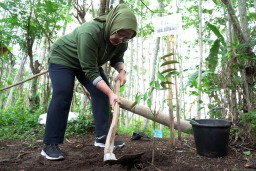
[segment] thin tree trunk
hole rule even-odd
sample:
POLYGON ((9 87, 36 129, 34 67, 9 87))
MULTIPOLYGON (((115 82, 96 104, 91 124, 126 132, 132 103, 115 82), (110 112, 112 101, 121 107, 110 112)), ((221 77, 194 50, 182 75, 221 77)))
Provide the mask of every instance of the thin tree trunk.
MULTIPOLYGON (((174 78, 175 93, 176 97, 176 116, 177 120, 178 136, 178 140, 181 140, 181 136, 180 123, 180 102, 179 98, 180 100, 179 91, 179 87, 177 75, 175 75, 174 78)), ((177 51, 175 47, 176 47, 175 43, 173 43, 173 53, 174 51, 173 59, 176 60, 177 60, 177 51)), ((176 69, 175 63, 174 65, 174 69, 176 69)), ((176 42, 176 43, 177 44, 179 42, 176 42)), ((175 39, 177 40, 177 38, 175 39)))
MULTIPOLYGON (((154 81, 155 79, 156 72, 157 68, 157 61, 158 55, 160 44, 160 37, 157 37, 156 40, 155 46, 154 51, 155 49, 153 59, 152 69, 150 82, 154 81)), ((145 118, 143 124, 143 129, 147 128, 149 123, 149 120, 145 118)), ((152 101, 152 96, 151 99, 152 101)))
POLYGON ((100 0, 100 7, 99 16, 101 16, 105 14, 106 13, 107 5, 106 7, 107 3, 107 0, 100 0))
MULTIPOLYGON (((220 78, 224 81, 222 81, 223 85, 222 86, 224 89, 225 95, 225 99, 227 99, 227 107, 229 118, 233 123, 234 116, 236 116, 236 97, 234 93, 235 93, 231 88, 231 91, 228 85, 232 85, 232 80, 233 80, 232 76, 231 67, 231 62, 227 61, 222 66, 222 78, 220 78)), ((228 14, 227 16, 227 12, 225 8, 223 9, 226 22, 226 27, 225 31, 226 35, 226 39, 227 49, 229 56, 230 60, 232 57, 232 50, 230 45, 232 44, 232 28, 230 18, 228 14)))
MULTIPOLYGON (((237 76, 237 71, 233 71, 232 66, 232 61, 235 55, 233 52, 234 51, 231 47, 230 52, 230 61, 231 63, 227 66, 229 66, 230 82, 232 86, 231 91, 231 110, 233 117, 233 121, 236 122, 238 118, 237 105, 237 101, 236 92, 237 94, 236 88, 235 81, 234 81, 237 76)), ((233 44, 235 43, 235 38, 234 27, 232 27, 232 21, 230 15, 229 16, 229 29, 231 30, 230 33, 230 43, 233 44)))
MULTIPOLYGON (((42 104, 44 111, 47 111, 48 106, 50 97, 51 90, 50 85, 49 75, 47 74, 45 74, 43 78, 43 86, 44 86, 42 98, 40 99, 43 99, 42 104)), ((39 62, 43 64, 43 66, 48 66, 47 53, 48 52, 50 51, 50 41, 48 40, 52 38, 50 37, 49 37, 49 39, 45 39, 43 52, 41 56, 41 61, 39 62)), ((65 28, 62 29, 65 30, 65 28)))
POLYGON ((247 17, 246 4, 246 0, 238 0, 238 5, 239 13, 242 32, 243 32, 246 39, 249 40, 249 36, 248 21, 247 17))
MULTIPOLYGON (((249 33, 248 24, 246 8, 246 4, 245 0, 238 0, 238 4, 239 14, 240 18, 241 28, 246 40, 249 40, 249 33)), ((246 102, 247 108, 248 108, 248 112, 250 112, 252 111, 252 107, 250 99, 250 93, 249 95, 250 89, 247 81, 248 79, 246 77, 245 69, 241 69, 241 78, 244 85, 244 94, 246 102)), ((251 91, 253 95, 253 90, 251 90, 251 91)))
POLYGON ((256 0, 254 0, 254 5, 255 11, 256 13, 256 0))
POLYGON ((197 118, 200 119, 201 117, 201 89, 202 73, 202 69, 203 53, 203 40, 202 23, 203 23, 202 18, 202 0, 199 0, 199 7, 198 5, 199 11, 199 57, 200 59, 199 64, 198 81, 198 92, 197 109, 197 118))
MULTIPOLYGON (((25 55, 22 61, 19 69, 14 79, 14 83, 16 83, 20 81, 21 74, 23 69, 24 69, 24 66, 26 62, 27 56, 25 55)), ((6 102, 4 106, 4 108, 8 108, 10 106, 11 102, 11 101, 13 98, 13 92, 15 88, 13 86, 9 91, 9 92, 6 102)))
MULTIPOLYGON (((172 86, 171 84, 168 90, 168 98, 169 106, 168 104, 169 110, 169 114, 170 126, 169 124, 170 132, 170 144, 171 146, 175 146, 175 140, 174 127, 174 123, 173 106, 173 93, 172 86)), ((167 41, 167 53, 170 53, 171 51, 171 44, 172 38, 169 37, 171 36, 168 36, 167 41)), ((172 82, 172 77, 171 78, 170 76, 169 81, 172 82)), ((169 59, 170 62, 172 60, 170 56, 169 59)), ((169 64, 168 67, 169 70, 171 68, 169 64)))
MULTIPOLYGON (((160 47, 160 37, 157 37, 156 40, 155 46, 154 51, 155 49, 153 59, 152 69, 150 81, 151 82, 155 80, 156 71, 158 68, 157 69, 158 64, 157 61, 159 60, 157 60, 160 47)), ((148 127, 149 121, 145 119, 144 118, 144 123, 143 128, 144 128, 148 127)), ((163 3, 162 1, 158 1, 159 9, 162 10, 163 8, 163 3)), ((162 16, 161 12, 159 15, 160 16, 162 16)), ((152 97, 149 98, 151 98, 150 100, 152 101, 152 97)))
MULTIPOLYGON (((66 20, 65 19, 64 24, 62 30, 63 28, 62 32, 62 35, 65 35, 68 21, 66 20)), ((66 12, 66 16, 69 16, 70 14, 70 6, 69 6, 66 12)))
MULTIPOLYGON (((131 92, 132 92, 134 88, 133 79, 134 72, 133 68, 134 64, 134 57, 133 59, 134 53, 134 40, 131 40, 130 44, 129 45, 131 50, 130 53, 130 70, 128 74, 129 74, 129 78, 128 82, 129 80, 128 88, 129 86, 128 93, 127 97, 130 98, 131 98, 132 94, 131 92)), ((132 116, 131 114, 126 111, 125 112, 125 125, 126 129, 128 129, 130 124, 130 119, 132 116)))
MULTIPOLYGON (((235 12, 232 2, 229 0, 221 0, 227 9, 230 17, 231 22, 233 26, 235 34, 236 34, 239 41, 239 43, 244 44, 244 43, 248 43, 248 37, 246 37, 242 30, 242 29, 235 13, 235 12)), ((252 52, 252 48, 247 46, 245 50, 248 55, 254 56, 256 55, 252 52)))
POLYGON ((92 11, 91 14, 92 12, 92 17, 95 18, 95 13, 93 0, 91 0, 91 5, 92 11))

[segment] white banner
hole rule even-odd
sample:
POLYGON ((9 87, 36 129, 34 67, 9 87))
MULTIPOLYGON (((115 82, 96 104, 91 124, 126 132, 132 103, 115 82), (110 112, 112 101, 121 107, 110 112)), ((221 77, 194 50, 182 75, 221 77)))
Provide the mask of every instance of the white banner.
POLYGON ((156 36, 158 37, 165 36, 169 35, 178 34, 182 31, 182 18, 181 14, 173 14, 169 16, 160 17, 153 19, 154 31, 156 36))

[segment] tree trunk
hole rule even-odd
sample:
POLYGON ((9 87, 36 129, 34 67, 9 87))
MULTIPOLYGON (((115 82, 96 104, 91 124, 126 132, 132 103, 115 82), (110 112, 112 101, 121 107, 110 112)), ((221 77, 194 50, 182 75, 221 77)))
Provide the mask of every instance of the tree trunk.
MULTIPOLYGON (((32 80, 31 90, 31 94, 29 98, 30 104, 30 109, 33 111, 37 109, 40 104, 40 98, 38 94, 37 95, 38 85, 38 77, 34 77, 36 78, 32 80)), ((41 64, 40 64, 37 59, 34 63, 32 71, 33 73, 33 75, 35 75, 39 73, 40 73, 40 68, 41 64)), ((30 56, 30 60, 33 60, 33 56, 34 55, 30 56)), ((32 50, 32 47, 31 48, 32 50)))
POLYGON ((197 119, 200 119, 201 117, 201 89, 202 73, 202 69, 203 53, 203 39, 202 22, 203 24, 202 17, 202 0, 199 0, 199 7, 198 5, 199 13, 199 57, 200 59, 199 64, 198 81, 198 91, 197 108, 197 119))
MULTIPOLYGON (((32 28, 31 26, 33 22, 32 16, 33 11, 32 8, 34 4, 31 4, 31 8, 30 9, 26 27, 26 51, 28 56, 30 60, 29 62, 31 71, 32 71, 33 75, 40 73, 40 69, 39 69, 41 65, 38 61, 39 60, 34 61, 33 52, 33 47, 35 39, 35 36, 31 30, 32 28)), ((32 83, 31 87, 29 100, 30 104, 30 108, 32 111, 36 109, 39 105, 40 100, 38 95, 37 94, 38 86, 37 88, 38 82, 38 77, 36 77, 36 78, 32 80, 32 83)))
MULTIPOLYGON (((237 37, 240 44, 243 44, 248 43, 249 39, 249 37, 246 37, 247 32, 242 32, 244 31, 242 30, 247 31, 246 26, 248 27, 246 23, 240 23, 246 25, 241 27, 241 26, 237 17, 233 6, 232 1, 228 0, 221 0, 227 9, 229 14, 230 20, 232 24, 234 31, 237 37)), ((248 109, 245 110, 250 111, 252 110, 251 107, 250 94, 249 96, 250 89, 254 87, 254 84, 250 85, 250 87, 249 88, 248 81, 248 80, 253 81, 255 76, 253 75, 249 75, 242 70, 240 70, 240 71, 242 75, 243 86, 243 90, 245 101, 246 104, 243 106, 247 106, 248 109)), ((242 1, 238 2, 240 3, 241 7, 239 7, 241 15, 241 21, 246 22, 247 20, 245 19, 246 15, 246 8, 245 1, 240 0, 242 1)), ((252 52, 252 48, 250 47, 245 47, 244 49, 240 50, 239 51, 243 53, 245 55, 250 57, 251 58, 255 56, 256 55, 252 52)), ((252 61, 248 61, 249 67, 255 68, 255 64, 252 61)), ((236 55, 236 51, 238 50, 234 50, 234 55, 236 55)), ((253 95, 251 95, 252 99, 253 97, 253 95)))
MULTIPOLYGON (((85 16, 87 12, 86 10, 85 12, 85 4, 84 0, 81 6, 78 1, 79 0, 73 0, 72 2, 73 6, 76 10, 76 15, 74 16, 77 20, 79 23, 80 24, 84 23, 86 22, 85 17, 85 16)), ((69 12, 69 8, 67 11, 67 15, 69 12)))
MULTIPOLYGON (((132 98, 131 91, 132 93, 134 86, 133 81, 132 77, 133 79, 134 69, 133 71, 134 61, 134 57, 133 59, 134 53, 134 40, 130 40, 132 41, 129 44, 130 48, 131 46, 130 51, 130 67, 128 83, 128 87, 129 87, 127 95, 128 98, 132 98)), ((126 112, 124 112, 124 115, 127 116, 123 118, 125 118, 125 126, 127 130, 129 128, 130 118, 133 116, 130 113, 126 112)))
MULTIPOLYGON (((173 106, 173 92, 172 87, 174 86, 170 85, 168 91, 168 97, 169 101, 168 99, 169 105, 168 103, 169 113, 169 118, 170 126, 169 124, 170 132, 170 144, 171 146, 175 146, 175 138, 174 127, 174 123, 173 106)), ((172 37, 168 36, 167 41, 167 53, 173 53, 173 51, 171 49, 171 42, 173 45, 173 35, 172 37)), ((169 77, 169 82, 172 82, 172 77, 169 77)), ((168 69, 171 69, 171 67, 172 66, 168 65, 168 69)), ((170 56, 168 60, 170 61, 172 60, 170 56)))
MULTIPOLYGON (((24 66, 26 62, 27 56, 24 56, 24 57, 21 64, 19 69, 14 79, 14 82, 12 83, 16 83, 20 81, 21 74, 23 69, 24 69, 24 66)), ((13 86, 9 91, 9 92, 4 108, 7 108, 11 103, 12 98, 13 96, 13 92, 15 88, 13 86)))
POLYGON ((109 0, 100 0, 100 7, 99 16, 101 16, 105 14, 108 8, 107 5, 107 1, 109 0))
MULTIPOLYGON (((238 0, 238 4, 239 14, 240 18, 241 28, 246 40, 249 40, 249 33, 248 24, 246 8, 246 4, 245 0, 238 0)), ((253 87, 250 88, 248 84, 248 80, 249 82, 254 79, 249 76, 252 74, 248 74, 249 77, 247 79, 246 77, 246 73, 245 69, 241 69, 241 78, 244 85, 243 87, 245 99, 245 106, 247 106, 247 111, 250 112, 252 111, 252 106, 250 98, 250 91, 252 95, 253 93, 253 87)), ((250 63, 252 63, 251 61, 250 63)))
MULTIPOLYGON (((157 60, 159 52, 160 46, 160 37, 157 37, 156 40, 154 51, 153 61, 152 68, 151 76, 150 81, 151 82, 155 80, 155 77, 158 64, 157 61, 159 60, 157 60)), ((163 10, 163 3, 162 1, 158 1, 158 5, 160 10, 163 10)), ((148 127, 149 122, 146 118, 144 121, 143 129, 144 128, 148 127)), ((162 13, 160 13, 159 16, 162 16, 162 13)), ((150 100, 152 101, 152 96, 150 100)))
MULTIPOLYGON (((153 60, 152 69, 151 75, 150 82, 155 80, 155 78, 157 67, 157 61, 158 55, 160 44, 160 37, 157 37, 156 40, 155 46, 154 50, 155 48, 153 60)), ((143 128, 144 129, 148 127, 149 121, 146 119, 144 119, 143 128)), ((152 101, 152 96, 151 99, 152 101)))
MULTIPOLYGON (((180 103, 179 88, 178 80, 177 75, 174 75, 174 81, 175 81, 174 83, 175 87, 176 107, 176 112, 177 124, 178 136, 178 140, 181 140, 181 136, 180 123, 180 103)), ((175 48, 175 44, 173 45, 174 51, 173 49, 174 54, 173 56, 174 58, 172 59, 177 60, 177 49, 175 48)), ((174 63, 174 69, 176 69, 176 65, 174 63)), ((176 44, 178 43, 177 41, 176 44)))
POLYGON ((248 22, 246 8, 246 0, 238 0, 238 5, 240 20, 242 32, 243 32, 246 39, 249 40, 249 35, 248 22))
MULTIPOLYGON (((239 22, 235 13, 235 12, 232 2, 229 0, 220 0, 223 2, 227 9, 230 17, 231 22, 233 26, 235 34, 236 34, 239 41, 239 43, 244 44, 244 43, 248 43, 248 39, 243 32, 239 22)), ((245 51, 246 51, 248 55, 255 56, 255 55, 252 51, 251 47, 246 47, 245 51)))

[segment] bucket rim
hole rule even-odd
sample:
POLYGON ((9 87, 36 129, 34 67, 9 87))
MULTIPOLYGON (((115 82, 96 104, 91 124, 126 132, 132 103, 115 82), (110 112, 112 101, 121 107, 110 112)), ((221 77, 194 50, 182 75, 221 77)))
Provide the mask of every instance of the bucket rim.
POLYGON ((189 123, 193 126, 204 127, 230 127, 232 124, 233 123, 225 119, 196 119, 193 121, 197 121, 195 122, 199 121, 204 120, 212 121, 211 120, 217 121, 215 120, 220 121, 225 121, 226 123, 222 125, 211 125, 198 123, 192 122, 189 123))

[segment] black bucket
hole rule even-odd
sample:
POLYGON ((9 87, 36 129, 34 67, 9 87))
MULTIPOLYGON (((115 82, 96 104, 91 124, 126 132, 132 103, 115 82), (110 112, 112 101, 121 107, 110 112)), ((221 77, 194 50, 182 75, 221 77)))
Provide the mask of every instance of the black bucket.
POLYGON ((210 157, 214 158, 226 156, 228 153, 229 134, 230 132, 231 122, 221 119, 199 119, 194 121, 198 122, 197 123, 193 122, 189 122, 192 124, 192 128, 194 136, 197 153, 198 154, 202 156, 210 157))

